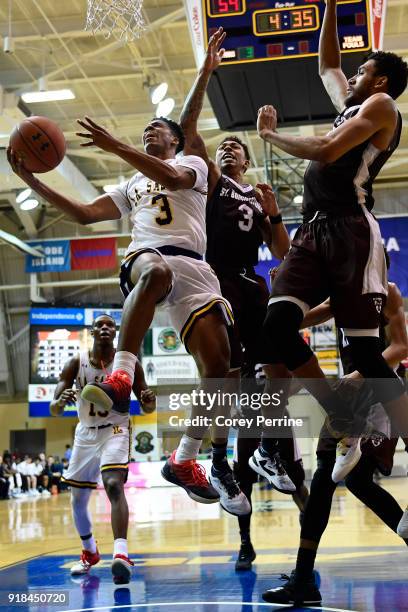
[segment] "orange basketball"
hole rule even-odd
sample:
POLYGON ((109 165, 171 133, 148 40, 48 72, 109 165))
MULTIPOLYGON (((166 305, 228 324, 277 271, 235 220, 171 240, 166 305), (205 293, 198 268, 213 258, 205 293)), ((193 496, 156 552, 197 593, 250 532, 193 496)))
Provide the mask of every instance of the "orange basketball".
POLYGON ((48 118, 40 116, 32 116, 23 120, 19 125, 15 127, 10 137, 10 146, 17 156, 23 160, 24 166, 28 171, 36 173, 43 173, 52 170, 58 166, 64 157, 66 149, 66 143, 63 132, 57 124, 48 118))

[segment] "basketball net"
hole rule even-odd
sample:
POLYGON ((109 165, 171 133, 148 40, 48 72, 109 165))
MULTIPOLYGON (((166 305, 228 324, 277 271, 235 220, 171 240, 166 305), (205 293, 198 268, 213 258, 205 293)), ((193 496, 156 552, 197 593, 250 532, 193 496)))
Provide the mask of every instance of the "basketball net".
POLYGON ((143 0, 88 0, 87 18, 85 28, 95 33, 99 31, 103 31, 107 39, 113 36, 118 39, 125 42, 129 42, 140 37, 144 29, 145 25, 144 19, 142 13, 142 6, 143 0))

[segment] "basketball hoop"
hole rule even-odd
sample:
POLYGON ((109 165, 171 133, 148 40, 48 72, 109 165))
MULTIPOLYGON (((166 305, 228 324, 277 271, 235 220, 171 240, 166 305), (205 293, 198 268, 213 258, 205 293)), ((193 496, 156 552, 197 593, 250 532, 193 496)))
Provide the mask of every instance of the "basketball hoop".
POLYGON ((110 38, 112 35, 119 40, 129 42, 140 37, 144 29, 145 24, 142 12, 142 6, 143 0, 88 0, 87 18, 85 28, 95 33, 99 31, 103 31, 106 38, 110 38))

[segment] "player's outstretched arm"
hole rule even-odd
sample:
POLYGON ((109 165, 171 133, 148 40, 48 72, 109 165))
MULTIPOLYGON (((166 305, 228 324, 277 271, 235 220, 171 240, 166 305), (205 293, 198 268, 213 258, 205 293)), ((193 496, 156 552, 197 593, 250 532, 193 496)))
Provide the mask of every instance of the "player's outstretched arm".
POLYGON ((330 305, 330 299, 327 299, 326 301, 311 309, 307 312, 301 324, 300 329, 304 329, 308 327, 314 326, 325 322, 332 318, 332 313, 330 305))
POLYGON ((287 153, 296 157, 320 162, 325 164, 334 162, 350 150, 366 141, 371 140, 374 145, 381 150, 385 150, 389 146, 390 136, 394 132, 397 119, 397 111, 394 101, 386 93, 379 93, 371 96, 362 104, 358 113, 338 127, 322 137, 297 137, 277 132, 277 114, 275 108, 269 105, 259 108, 257 125, 258 133, 261 138, 275 145, 287 153))
POLYGON ((183 130, 186 140, 184 150, 185 154, 197 155, 202 157, 208 165, 210 161, 204 141, 198 131, 198 120, 202 110, 205 95, 208 84, 213 71, 217 69, 220 64, 225 51, 221 46, 225 38, 226 34, 221 27, 210 37, 204 62, 199 71, 196 79, 185 101, 180 117, 180 124, 183 130))
POLYGON ((323 82, 325 88, 330 97, 335 108, 340 112, 344 109, 344 102, 347 95, 347 80, 341 68, 341 58, 337 27, 337 0, 326 0, 326 6, 319 42, 319 74, 323 82))
POLYGON ((170 190, 190 189, 194 187, 196 180, 196 175, 194 171, 180 165, 172 166, 158 158, 138 150, 118 140, 105 129, 90 118, 87 115, 84 120, 78 120, 79 125, 88 131, 76 133, 87 142, 80 143, 82 147, 96 146, 105 151, 112 153, 116 155, 128 163, 148 178, 164 186, 170 190))
POLYGON ((76 401, 76 391, 72 387, 78 374, 79 362, 79 357, 77 356, 70 359, 65 365, 60 375, 60 378, 54 393, 54 398, 50 404, 50 412, 52 416, 60 416, 64 411, 65 405, 74 405, 76 401))
POLYGON ((286 228, 282 221, 277 201, 271 186, 267 184, 260 183, 256 185, 257 193, 257 198, 267 216, 263 221, 260 227, 264 241, 273 255, 279 259, 283 259, 289 250, 290 246, 290 239, 286 228))
POLYGON ((68 197, 56 191, 42 182, 30 172, 25 169, 22 161, 20 161, 10 147, 7 151, 8 160, 14 172, 41 197, 71 218, 80 224, 85 225, 101 221, 119 219, 121 215, 117 207, 109 196, 104 195, 87 204, 78 201, 68 197))

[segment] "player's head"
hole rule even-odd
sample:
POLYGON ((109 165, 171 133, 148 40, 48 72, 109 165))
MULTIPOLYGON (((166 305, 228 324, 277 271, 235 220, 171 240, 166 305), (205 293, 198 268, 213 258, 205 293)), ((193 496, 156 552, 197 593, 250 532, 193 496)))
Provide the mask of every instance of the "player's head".
POLYGON ((151 155, 157 156, 166 153, 170 156, 178 153, 182 151, 184 147, 185 140, 183 131, 180 125, 170 119, 162 117, 155 117, 149 122, 144 131, 143 136, 143 144, 146 152, 151 155))
POLYGON ((94 339, 94 343, 102 345, 109 345, 113 346, 113 341, 116 335, 116 323, 114 319, 110 315, 106 314, 102 314, 95 318, 92 324, 91 329, 91 334, 94 339))
POLYGON ((348 90, 345 102, 346 106, 351 106, 355 104, 360 104, 373 94, 382 92, 387 93, 394 99, 398 98, 404 91, 407 87, 408 71, 408 65, 401 57, 391 52, 378 51, 369 54, 364 64, 360 66, 357 72, 348 82, 348 90))
POLYGON ((242 172, 245 173, 250 164, 250 157, 247 145, 237 136, 228 136, 221 141, 217 148, 216 155, 216 163, 224 174, 228 175, 232 173, 242 172))

